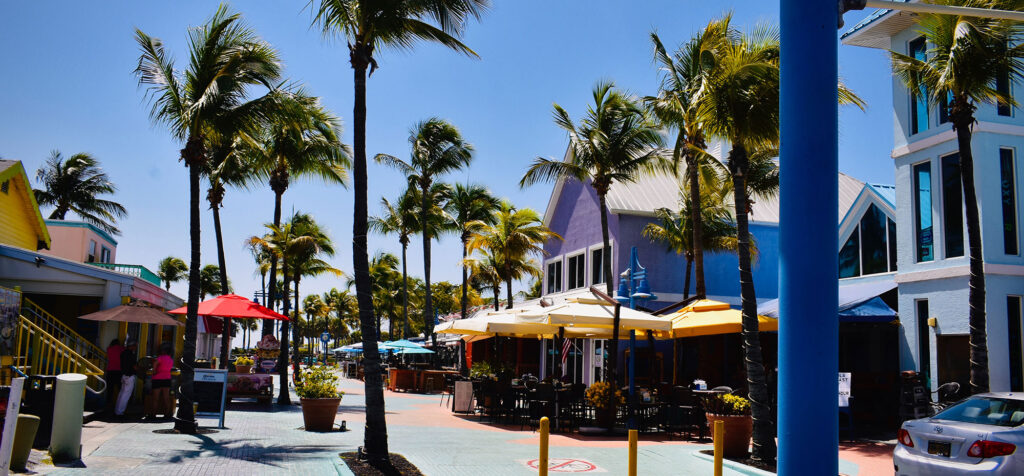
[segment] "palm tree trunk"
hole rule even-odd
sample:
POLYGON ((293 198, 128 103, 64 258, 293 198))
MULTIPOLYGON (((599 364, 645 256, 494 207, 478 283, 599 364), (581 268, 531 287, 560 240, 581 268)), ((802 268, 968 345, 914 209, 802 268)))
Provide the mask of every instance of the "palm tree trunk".
POLYGON ((496 284, 493 288, 494 294, 494 305, 495 311, 500 311, 500 284, 496 284))
MULTIPOLYGON (((223 242, 223 238, 219 211, 220 205, 220 201, 211 199, 210 205, 212 210, 217 250, 221 290, 221 295, 229 294, 229 291, 223 242)), ((223 324, 222 339, 220 351, 220 369, 227 369, 230 345, 231 343, 231 318, 223 318, 223 324)), ((210 193, 218 193, 212 188, 216 185, 211 185, 211 189, 210 193)))
MULTIPOLYGON (((703 255, 703 227, 700 206, 699 167, 696 155, 692 153, 687 153, 687 174, 689 189, 692 236, 693 260, 696 281, 695 294, 699 296, 706 296, 703 255)), ((689 285, 687 284, 685 295, 688 298, 689 285)), ((689 267, 686 274, 689 276, 689 267)))
POLYGON ((980 219, 974 176, 974 168, 973 153, 971 148, 972 136, 971 128, 974 122, 973 109, 965 99, 956 99, 955 104, 954 118, 960 157, 961 176, 964 198, 965 214, 969 252, 969 315, 970 379, 971 394, 984 393, 989 391, 989 378, 986 321, 986 292, 980 219), (960 104, 967 105, 960 108, 960 104))
POLYGON ((358 43, 350 48, 350 61, 354 71, 353 160, 354 214, 353 223, 353 266, 363 343, 365 375, 364 384, 366 423, 364 434, 364 454, 370 463, 381 466, 390 463, 380 363, 374 317, 367 245, 367 208, 366 125, 366 72, 371 56, 371 46, 358 43))
POLYGON ((689 299, 689 290, 691 274, 691 268, 694 261, 694 257, 688 254, 686 257, 684 285, 684 299, 689 299))
POLYGON ((610 296, 614 297, 613 285, 614 287, 610 249, 610 240, 608 226, 608 213, 605 193, 599 193, 599 200, 602 234, 603 252, 604 258, 601 263, 605 268, 604 272, 606 284, 606 293, 610 296))
POLYGON ((280 351, 278 361, 280 390, 279 388, 278 405, 291 405, 288 387, 289 341, 290 321, 291 317, 290 313, 289 287, 289 280, 287 259, 282 259, 282 276, 283 288, 282 313, 290 319, 281 322, 280 351))
POLYGON ((424 319, 424 331, 426 335, 431 337, 433 348, 437 349, 436 336, 433 332, 434 320, 430 272, 431 268, 431 242, 432 238, 428 229, 428 214, 431 205, 431 201, 429 193, 430 184, 422 181, 421 186, 422 200, 420 213, 421 223, 421 232, 423 241, 424 279, 425 293, 423 321, 424 319))
POLYGON ((753 421, 752 458, 772 463, 775 459, 776 451, 774 428, 760 341, 756 296, 752 275, 749 229, 747 209, 747 192, 745 182, 748 166, 747 152, 738 139, 734 139, 729 161, 733 181, 737 232, 742 308, 742 336, 751 410, 753 421))
POLYGON ((403 296, 403 322, 404 320, 403 338, 408 338, 411 332, 408 311, 408 284, 407 261, 407 253, 408 243, 402 243, 402 262, 403 284, 402 294, 403 296))
POLYGON ((189 283, 184 341, 178 391, 179 401, 174 428, 182 433, 195 434, 198 429, 195 419, 193 403, 194 399, 194 370, 196 347, 201 259, 200 210, 200 171, 204 154, 202 138, 191 136, 182 154, 189 169, 190 201, 190 243, 191 249, 189 283))
MULTIPOLYGON (((302 342, 302 337, 299 333, 299 329, 297 325, 292 331, 293 333, 293 347, 294 355, 292 359, 293 373, 297 376, 300 368, 300 342, 302 342)), ((300 311, 299 295, 299 284, 301 277, 297 275, 293 278, 295 289, 295 295, 294 299, 296 316, 298 316, 300 311)), ((312 322, 307 322, 307 335, 309 328, 312 328, 312 322)))
POLYGON ((507 298, 506 309, 512 309, 513 307, 512 281, 509 277, 506 281, 506 292, 507 298))
MULTIPOLYGON (((468 307, 468 289, 467 285, 468 279, 468 273, 466 263, 468 252, 467 246, 468 234, 463 223, 461 236, 462 252, 462 278, 460 312, 460 319, 465 319, 468 307)), ((468 369, 466 365, 466 342, 459 338, 459 358, 458 362, 460 373, 464 376, 468 376, 468 369)))
MULTIPOLYGON (((271 309, 275 309, 277 278, 277 265, 278 260, 275 253, 270 253, 270 260, 269 281, 268 285, 269 289, 269 304, 271 309)), ((274 225, 279 227, 281 218, 281 211, 282 193, 275 192, 274 225)), ((264 320, 263 324, 262 335, 273 334, 273 320, 264 320)))

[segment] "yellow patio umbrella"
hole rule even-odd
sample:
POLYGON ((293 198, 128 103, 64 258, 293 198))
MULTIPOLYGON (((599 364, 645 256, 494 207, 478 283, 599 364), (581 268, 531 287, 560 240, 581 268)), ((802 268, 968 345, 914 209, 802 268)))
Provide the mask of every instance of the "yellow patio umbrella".
MULTIPOLYGON (((742 332, 742 314, 740 310, 732 309, 727 303, 704 299, 696 302, 674 313, 667 316, 672 322, 671 331, 661 337, 676 338, 737 333, 742 332)), ((758 315, 759 331, 778 331, 778 319, 758 315)))
POLYGON ((561 324, 554 324, 518 319, 520 315, 540 312, 557 306, 542 307, 538 305, 520 308, 489 312, 484 315, 466 319, 459 319, 438 324, 434 329, 435 334, 455 334, 459 335, 485 338, 493 336, 529 338, 551 338, 559 334, 559 329, 564 328, 564 337, 571 338, 610 338, 610 329, 591 327, 579 327, 561 324))
MULTIPOLYGON (((580 297, 561 304, 520 313, 512 316, 515 321, 523 323, 545 324, 565 328, 566 332, 578 328, 599 330, 591 333, 593 338, 606 338, 610 336, 614 323, 615 305, 601 299, 580 297)), ((624 307, 619 309, 619 327, 620 331, 667 331, 671 330, 672 322, 665 318, 654 316, 644 312, 624 307)))

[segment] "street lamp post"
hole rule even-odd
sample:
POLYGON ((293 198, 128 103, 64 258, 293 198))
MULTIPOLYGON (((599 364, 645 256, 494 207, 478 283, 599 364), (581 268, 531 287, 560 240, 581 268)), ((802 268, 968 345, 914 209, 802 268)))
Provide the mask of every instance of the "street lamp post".
MULTIPOLYGON (((639 264, 637 247, 632 247, 630 257, 630 266, 620 274, 620 280, 615 300, 634 309, 638 305, 646 301, 656 299, 656 296, 651 293, 650 287, 646 276, 647 270, 639 264)), ((629 377, 628 381, 629 407, 629 416, 628 429, 635 429, 634 411, 635 387, 636 333, 635 329, 631 329, 630 334, 628 370, 629 377)))

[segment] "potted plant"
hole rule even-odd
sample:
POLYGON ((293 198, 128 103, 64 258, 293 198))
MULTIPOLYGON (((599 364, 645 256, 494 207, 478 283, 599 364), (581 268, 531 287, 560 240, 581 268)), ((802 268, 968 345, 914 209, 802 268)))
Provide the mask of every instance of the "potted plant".
POLYGON ((305 429, 307 431, 329 431, 333 429, 334 421, 344 392, 338 390, 337 385, 339 378, 326 367, 317 365, 301 372, 296 384, 296 393, 300 398, 305 429))
POLYGON ((741 458, 748 454, 752 432, 752 419, 750 411, 750 403, 746 398, 730 394, 714 395, 705 399, 704 404, 708 423, 713 432, 716 421, 724 421, 724 456, 741 458))
POLYGON ((602 381, 597 381, 585 390, 585 398, 587 402, 595 407, 595 416, 599 427, 612 429, 615 422, 617 406, 625 404, 625 399, 621 391, 614 389, 610 383, 602 381))
POLYGON ((254 364, 254 360, 246 356, 241 356, 236 359, 234 364, 237 373, 249 374, 254 364))

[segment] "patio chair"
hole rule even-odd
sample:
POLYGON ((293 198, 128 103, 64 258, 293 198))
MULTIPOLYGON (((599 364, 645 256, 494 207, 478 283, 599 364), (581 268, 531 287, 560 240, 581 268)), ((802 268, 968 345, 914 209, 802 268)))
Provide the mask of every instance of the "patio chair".
POLYGON ((443 405, 446 399, 450 403, 453 397, 456 378, 456 376, 452 374, 444 374, 444 390, 442 391, 439 406, 443 405))
POLYGON ((539 383, 536 388, 532 393, 528 408, 527 423, 533 431, 539 426, 540 418, 545 417, 552 418, 555 398, 553 386, 549 383, 539 383))
POLYGON ((586 385, 581 383, 571 385, 569 389, 561 392, 557 392, 559 400, 558 405, 559 412, 558 417, 558 425, 560 429, 565 428, 570 434, 585 419, 585 410, 584 406, 586 385), (567 427, 562 425, 567 423, 567 427))

